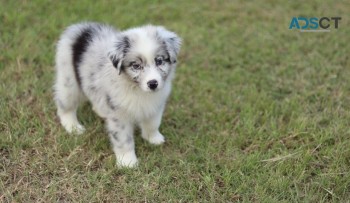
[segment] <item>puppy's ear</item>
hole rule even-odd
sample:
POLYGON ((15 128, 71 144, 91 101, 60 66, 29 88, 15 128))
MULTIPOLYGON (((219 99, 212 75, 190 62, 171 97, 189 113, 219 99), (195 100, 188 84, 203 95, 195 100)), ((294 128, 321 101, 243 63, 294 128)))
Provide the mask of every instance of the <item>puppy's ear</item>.
POLYGON ((119 75, 121 74, 122 66, 122 60, 124 60, 120 57, 116 57, 114 54, 113 56, 111 55, 109 56, 111 61, 113 65, 117 70, 119 75))
POLYGON ((129 52, 130 48, 130 39, 126 36, 122 36, 118 38, 114 45, 112 50, 108 53, 108 56, 111 61, 113 65, 117 70, 119 75, 120 75, 123 68, 123 60, 127 53, 129 52))
POLYGON ((163 41, 166 47, 166 51, 168 52, 170 58, 170 62, 172 63, 176 63, 177 56, 180 50, 181 44, 182 41, 180 37, 178 37, 175 33, 165 29, 164 27, 158 27, 157 32, 158 37, 160 37, 163 41))

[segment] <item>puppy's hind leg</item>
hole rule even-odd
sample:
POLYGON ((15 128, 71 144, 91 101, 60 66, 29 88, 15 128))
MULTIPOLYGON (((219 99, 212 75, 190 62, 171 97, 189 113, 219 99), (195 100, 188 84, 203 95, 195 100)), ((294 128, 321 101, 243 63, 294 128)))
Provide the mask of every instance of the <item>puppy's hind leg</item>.
POLYGON ((60 119, 61 123, 68 133, 72 133, 81 134, 86 130, 79 122, 76 114, 79 103, 83 100, 84 96, 79 87, 73 75, 71 76, 58 74, 57 77, 55 87, 55 101, 57 108, 57 113, 60 119))

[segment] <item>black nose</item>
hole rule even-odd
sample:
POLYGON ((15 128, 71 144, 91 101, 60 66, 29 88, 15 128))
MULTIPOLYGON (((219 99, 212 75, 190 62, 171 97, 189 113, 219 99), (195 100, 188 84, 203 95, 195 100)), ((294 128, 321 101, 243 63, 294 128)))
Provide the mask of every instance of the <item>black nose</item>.
POLYGON ((159 83, 155 80, 152 80, 147 82, 148 87, 152 90, 155 90, 157 88, 158 84, 159 83))

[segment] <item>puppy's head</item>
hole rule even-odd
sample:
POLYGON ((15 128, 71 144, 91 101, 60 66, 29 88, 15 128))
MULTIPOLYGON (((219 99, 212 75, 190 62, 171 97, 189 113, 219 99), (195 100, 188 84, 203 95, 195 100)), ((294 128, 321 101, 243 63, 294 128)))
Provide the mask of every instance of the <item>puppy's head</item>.
POLYGON ((163 88, 164 85, 173 73, 176 66, 177 56, 180 50, 181 40, 176 34, 162 27, 149 25, 143 27, 131 29, 121 33, 117 40, 113 49, 109 54, 109 57, 114 66, 117 70, 118 74, 124 74, 133 83, 140 87, 143 91, 150 92, 157 91, 163 88))

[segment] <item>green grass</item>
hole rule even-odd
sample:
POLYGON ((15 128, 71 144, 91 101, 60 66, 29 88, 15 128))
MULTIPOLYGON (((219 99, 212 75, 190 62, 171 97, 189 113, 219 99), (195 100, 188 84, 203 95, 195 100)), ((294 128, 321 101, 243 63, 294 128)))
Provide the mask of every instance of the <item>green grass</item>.
POLYGON ((350 197, 350 61, 349 57, 350 43, 349 2, 345 1, 257 1, 136 1, 113 3, 106 1, 10 1, 0 0, 0 202, 144 202, 335 202, 348 202, 350 197), (136 135, 136 150, 141 163, 137 169, 118 169, 115 165, 115 159, 103 126, 103 121, 94 114, 88 104, 79 109, 80 120, 87 128, 87 133, 81 136, 69 136, 58 122, 52 97, 55 43, 65 27, 73 23, 88 20, 106 22, 122 29, 149 23, 163 25, 179 34, 184 39, 173 91, 165 112, 161 129, 167 140, 166 144, 160 147, 151 146, 136 135), (342 16, 338 30, 333 30, 329 33, 302 33, 288 29, 292 16, 342 16))

